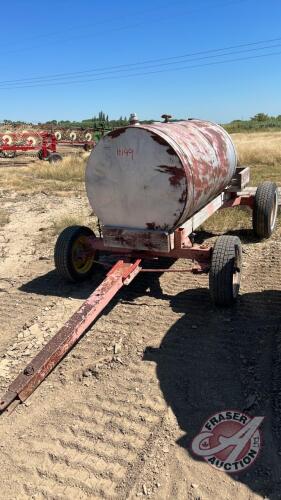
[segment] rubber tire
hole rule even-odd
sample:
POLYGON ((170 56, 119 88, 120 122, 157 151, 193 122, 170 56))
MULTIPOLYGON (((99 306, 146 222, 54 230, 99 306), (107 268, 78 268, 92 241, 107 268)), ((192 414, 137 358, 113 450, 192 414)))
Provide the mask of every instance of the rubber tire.
POLYGON ((43 158, 43 153, 42 149, 40 149, 37 154, 38 158, 41 160, 46 160, 44 161, 48 160, 50 153, 50 151, 47 151, 47 157, 43 158))
POLYGON ((85 143, 83 146, 84 151, 88 152, 91 151, 92 147, 91 144, 85 143))
POLYGON ((236 301, 239 292, 240 280, 235 292, 233 288, 233 279, 235 263, 235 257, 237 257, 238 255, 239 271, 241 274, 242 256, 242 248, 240 239, 236 236, 223 235, 223 236, 218 237, 214 246, 212 255, 210 271, 209 272, 209 288, 212 299, 215 305, 220 306, 230 306, 236 301))
POLYGON ((7 151, 3 151, 3 157, 8 159, 12 159, 16 157, 16 151, 10 151, 12 152, 7 151))
POLYGON ((50 164, 55 164, 53 163, 61 162, 63 158, 62 157, 60 154, 56 153, 50 153, 48 157, 48 160, 50 164))
POLYGON ((253 229, 256 236, 261 239, 268 238, 271 236, 274 230, 276 222, 276 216, 274 222, 272 226, 271 219, 273 210, 275 210, 275 200, 277 205, 277 209, 278 211, 278 194, 277 185, 270 181, 266 181, 258 186, 255 197, 254 201, 253 214, 253 229))
POLYGON ((83 226, 69 226, 62 231, 58 237, 55 247, 54 252, 54 260, 56 269, 60 276, 68 281, 75 282, 80 282, 85 280, 91 276, 95 266, 94 262, 92 266, 87 272, 82 274, 76 271, 72 263, 72 251, 73 245, 77 238, 81 236, 95 236, 94 232, 90 228, 83 226))

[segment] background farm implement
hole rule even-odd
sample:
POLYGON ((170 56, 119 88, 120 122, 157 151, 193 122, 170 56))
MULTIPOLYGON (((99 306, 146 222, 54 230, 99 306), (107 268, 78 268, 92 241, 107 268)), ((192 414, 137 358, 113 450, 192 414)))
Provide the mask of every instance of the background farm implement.
POLYGON ((57 141, 55 135, 48 131, 35 132, 33 129, 29 131, 15 132, 8 132, 0 133, 0 156, 7 158, 13 158, 19 153, 28 153, 38 157, 41 160, 48 160, 49 162, 53 162, 61 160, 61 156, 57 152, 57 141))
POLYGON ((112 129, 107 129, 103 127, 97 127, 89 129, 73 128, 62 128, 58 129, 52 128, 52 130, 56 138, 59 145, 62 146, 78 148, 82 148, 86 151, 92 150, 95 146, 100 137, 104 136, 105 133, 112 129))

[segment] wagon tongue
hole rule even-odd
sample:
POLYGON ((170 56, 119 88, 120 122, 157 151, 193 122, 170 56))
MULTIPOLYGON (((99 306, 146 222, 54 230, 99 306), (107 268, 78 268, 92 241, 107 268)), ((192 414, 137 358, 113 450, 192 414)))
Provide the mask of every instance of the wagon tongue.
POLYGON ((19 403, 24 402, 33 392, 77 342, 123 285, 127 285, 141 270, 140 264, 142 259, 138 259, 133 262, 126 262, 120 259, 108 273, 105 279, 99 286, 56 334, 35 357, 9 386, 7 392, 0 399, 0 415, 7 410, 10 414, 19 403))
POLYGON ((1 399, 0 404, 0 414, 9 408, 11 412, 20 402, 20 401, 17 396, 18 396, 17 393, 10 390, 9 389, 1 399))

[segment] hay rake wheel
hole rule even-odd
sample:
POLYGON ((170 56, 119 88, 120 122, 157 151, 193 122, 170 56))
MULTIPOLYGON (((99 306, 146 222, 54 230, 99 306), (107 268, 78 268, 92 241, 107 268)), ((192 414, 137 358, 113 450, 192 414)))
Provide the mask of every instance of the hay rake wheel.
POLYGON ((77 133, 73 131, 72 130, 69 134, 69 136, 70 140, 74 142, 77 138, 77 133))
POLYGON ((7 145, 12 145, 13 141, 13 137, 11 133, 5 133, 2 137, 2 142, 7 145))

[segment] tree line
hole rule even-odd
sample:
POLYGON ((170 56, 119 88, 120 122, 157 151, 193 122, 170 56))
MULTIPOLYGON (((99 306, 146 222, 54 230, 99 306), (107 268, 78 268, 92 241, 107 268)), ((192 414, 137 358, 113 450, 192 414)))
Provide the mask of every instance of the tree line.
POLYGON ((255 115, 248 120, 234 120, 227 124, 223 125, 225 129, 229 132, 250 131, 260 130, 273 128, 274 129, 281 129, 281 115, 273 116, 260 112, 255 115))
MULTIPOLYGON (((106 114, 102 111, 100 111, 97 116, 80 121, 62 120, 52 120, 44 122, 39 122, 35 124, 42 128, 46 127, 59 128, 79 128, 86 129, 90 128, 99 129, 110 129, 122 126, 128 125, 129 121, 126 116, 122 116, 118 119, 110 119, 108 114, 106 114)), ((248 120, 237 119, 222 125, 228 132, 234 132, 256 130, 270 128, 281 129, 281 115, 273 116, 260 112, 255 115, 248 120)), ((15 121, 4 119, 0 124, 5 127, 26 126, 26 127, 36 125, 31 123, 22 121, 15 121)), ((140 123, 151 123, 155 120, 145 120, 140 123)), ((175 119, 171 121, 180 121, 175 119)))

